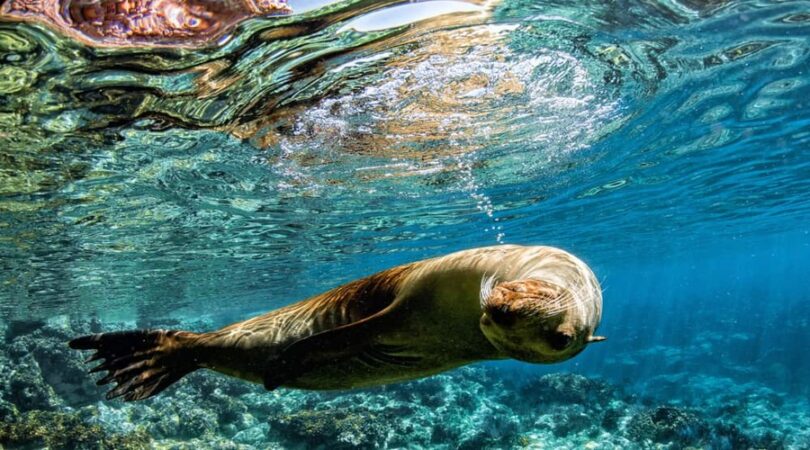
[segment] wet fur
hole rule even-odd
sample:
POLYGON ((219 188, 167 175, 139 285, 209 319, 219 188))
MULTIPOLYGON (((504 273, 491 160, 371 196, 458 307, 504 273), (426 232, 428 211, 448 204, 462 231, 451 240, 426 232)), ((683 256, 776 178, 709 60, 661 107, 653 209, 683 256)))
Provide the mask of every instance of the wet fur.
POLYGON ((100 334, 79 338, 70 344, 75 348, 97 350, 96 358, 106 359, 99 369, 110 371, 101 381, 119 384, 110 394, 132 400, 150 397, 192 369, 206 368, 254 382, 263 383, 270 389, 280 386, 311 389, 342 389, 382 384, 422 377, 475 361, 513 357, 530 360, 496 347, 482 330, 483 313, 496 306, 515 317, 532 319, 521 326, 546 328, 569 325, 585 339, 592 335, 601 315, 601 291, 595 278, 586 265, 568 253, 549 247, 497 246, 464 251, 397 267, 354 281, 309 299, 209 333, 196 333, 157 330, 127 332, 136 343, 129 345, 120 343, 125 335, 100 334), (543 280, 559 289, 557 295, 550 291, 509 297, 503 295, 514 280, 543 280), (565 324, 560 323, 560 309, 565 308, 565 324))

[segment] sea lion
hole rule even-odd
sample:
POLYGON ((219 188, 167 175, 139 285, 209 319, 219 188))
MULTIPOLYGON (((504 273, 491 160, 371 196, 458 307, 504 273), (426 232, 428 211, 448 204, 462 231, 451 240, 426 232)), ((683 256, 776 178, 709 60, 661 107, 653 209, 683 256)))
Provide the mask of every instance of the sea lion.
POLYGON ((139 45, 185 47, 199 46, 213 42, 242 21, 251 17, 290 13, 291 9, 284 0, 9 0, 0 6, 0 20, 7 19, 39 23, 53 28, 86 44, 96 46, 132 46, 139 45))
POLYGON ((593 334, 601 318, 602 300, 600 284, 586 264, 568 252, 553 247, 502 245, 468 250, 395 267, 349 283, 290 306, 207 333, 168 330, 139 330, 89 335, 72 340, 69 344, 73 349, 97 350, 91 360, 106 360, 90 372, 109 371, 97 384, 117 381, 117 386, 106 394, 108 399, 121 396, 128 401, 149 398, 195 369, 205 368, 261 384, 269 390, 282 387, 318 390, 348 389, 415 379, 477 361, 512 358, 533 363, 553 363, 569 359, 583 350, 586 344, 604 339, 593 334))

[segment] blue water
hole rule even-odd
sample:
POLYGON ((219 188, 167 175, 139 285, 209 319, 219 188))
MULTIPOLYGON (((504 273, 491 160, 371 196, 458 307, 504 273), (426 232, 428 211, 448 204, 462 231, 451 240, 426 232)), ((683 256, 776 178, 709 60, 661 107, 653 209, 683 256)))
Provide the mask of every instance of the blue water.
POLYGON ((91 49, 40 26, 0 21, 0 329, 5 330, 0 362, 0 444, 12 448, 121 447, 115 436, 128 436, 135 448, 170 446, 174 448, 427 448, 810 448, 810 365, 806 353, 810 330, 810 101, 810 1, 526 2, 291 2, 297 13, 289 18, 248 20, 219 46, 196 50, 91 49), (65 341, 78 334, 138 327, 212 329, 297 301, 384 268, 469 248, 503 244, 551 244, 576 254, 590 265, 604 287, 604 315, 598 333, 609 338, 563 364, 535 366, 512 361, 480 364, 418 382, 368 391, 321 394, 287 390, 270 393, 211 373, 195 374, 153 400, 132 404, 105 400, 65 341), (71 428, 86 434, 63 441, 31 431, 42 422, 48 429, 71 428))

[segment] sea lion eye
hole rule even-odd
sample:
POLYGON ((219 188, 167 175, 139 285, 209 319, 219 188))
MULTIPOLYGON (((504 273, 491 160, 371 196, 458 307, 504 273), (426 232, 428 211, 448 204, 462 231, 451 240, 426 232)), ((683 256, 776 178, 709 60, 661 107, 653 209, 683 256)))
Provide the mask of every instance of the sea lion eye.
POLYGON ((555 350, 559 351, 564 349, 568 347, 571 343, 573 341, 572 337, 565 333, 555 332, 548 338, 549 345, 555 350))

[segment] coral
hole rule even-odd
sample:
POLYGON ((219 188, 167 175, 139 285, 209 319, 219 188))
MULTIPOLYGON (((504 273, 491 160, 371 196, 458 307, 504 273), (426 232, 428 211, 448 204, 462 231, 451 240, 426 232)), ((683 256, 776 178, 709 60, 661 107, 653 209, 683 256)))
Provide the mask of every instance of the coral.
POLYGON ((555 435, 562 437, 570 434, 577 433, 587 430, 594 425, 594 420, 581 406, 577 405, 575 407, 569 408, 552 415, 553 419, 553 431, 555 435))
POLYGON ((724 422, 720 422, 713 427, 711 441, 711 448, 720 450, 729 449, 747 449, 751 448, 764 449, 772 449, 776 450, 786 448, 784 438, 779 436, 770 430, 764 430, 758 433, 745 432, 736 425, 724 422))
POLYGON ((217 422, 221 425, 227 425, 239 421, 247 411, 247 406, 236 397, 222 393, 218 388, 207 397, 207 402, 211 404, 211 408, 217 417, 217 422))
POLYGON ((53 388, 42 379, 37 366, 35 362, 28 361, 26 362, 19 362, 17 367, 14 368, 6 381, 3 391, 5 391, 5 399, 16 405, 21 411, 42 410, 53 410, 62 403, 61 399, 56 395, 53 388))
POLYGON ((693 413, 673 407, 662 406, 651 410, 643 411, 633 416, 627 425, 626 432, 631 439, 637 442, 651 441, 661 443, 674 442, 681 446, 698 445, 706 436, 708 431, 707 424, 693 413))
POLYGON ((150 439, 144 432, 135 432, 128 434, 112 434, 105 431, 101 426, 85 424, 76 414, 54 412, 32 411, 20 416, 16 420, 0 422, 0 444, 13 447, 34 446, 45 446, 49 448, 94 449, 144 449, 149 447, 150 439))
POLYGON ((314 447, 329 443, 329 447, 338 449, 349 448, 374 448, 383 446, 389 433, 388 417, 375 414, 358 412, 340 409, 342 410, 324 410, 306 411, 269 417, 270 428, 288 438, 299 439, 314 447))
POLYGON ((19 416, 19 412, 15 404, 0 399, 0 423, 5 423, 13 421, 19 416))
POLYGON ((189 439, 206 435, 214 435, 218 430, 217 416, 213 410, 202 402, 199 403, 184 395, 178 395, 173 398, 158 398, 154 400, 152 407, 145 411, 144 415, 139 419, 155 437, 167 439, 189 439))
POLYGON ((218 374, 200 372, 196 372, 186 377, 188 384, 194 386, 194 389, 198 391, 201 396, 208 396, 217 393, 230 397, 236 397, 247 393, 256 391, 256 386, 234 378, 218 374))
MULTIPOLYGON (((103 391, 96 387, 81 360, 85 357, 64 345, 68 338, 93 331, 131 328, 133 324, 103 324, 60 317, 43 322, 18 322, 3 331, 7 341, 0 351, 0 445, 12 448, 169 448, 173 449, 350 448, 514 448, 605 449, 651 447, 670 449, 694 447, 723 449, 748 448, 807 448, 810 437, 805 425, 810 418, 806 402, 755 383, 742 383, 732 378, 678 372, 645 379, 639 391, 657 395, 630 396, 605 382, 574 374, 531 375, 530 371, 483 367, 469 367, 415 381, 356 391, 316 392, 281 389, 268 393, 260 386, 205 371, 193 373, 156 398, 136 403, 100 400, 103 391), (674 400, 658 407, 662 396, 674 400)), ((202 321, 167 323, 165 327, 190 328, 206 326, 202 321)))
POLYGON ((179 416, 179 426, 176 433, 178 437, 189 438, 202 436, 208 433, 212 433, 216 431, 218 427, 216 415, 212 411, 199 408, 191 408, 181 410, 179 416))
POLYGON ((609 400, 615 396, 615 389, 606 383, 579 375, 564 374, 548 374, 527 383, 520 389, 521 397, 531 401, 532 406, 539 404, 551 404, 555 403, 566 404, 578 404, 598 408, 608 403, 609 400))
POLYGON ((269 428, 269 424, 262 424, 237 432, 232 439, 236 443, 260 446, 267 440, 267 435, 269 428))
POLYGON ((478 449, 494 447, 501 447, 517 440, 519 429, 519 421, 515 414, 504 406, 492 403, 476 409, 470 420, 470 425, 464 427, 464 431, 459 437, 458 449, 478 449))
POLYGON ((87 368, 83 363, 82 355, 69 349, 66 345, 67 341, 78 334, 89 332, 89 323, 71 323, 66 317, 58 317, 43 323, 26 323, 15 328, 14 333, 8 334, 9 342, 7 353, 14 370, 8 382, 7 391, 13 393, 17 398, 14 403, 25 406, 25 410, 40 409, 51 409, 62 404, 73 406, 83 406, 99 399, 101 394, 86 372, 87 368), (21 395, 25 397, 24 403, 19 403, 21 395))
POLYGON ((622 402, 613 399, 604 411, 601 424, 602 428, 609 431, 614 431, 618 429, 620 421, 626 413, 626 405, 622 402))

